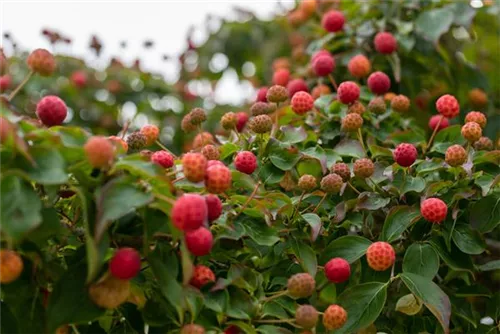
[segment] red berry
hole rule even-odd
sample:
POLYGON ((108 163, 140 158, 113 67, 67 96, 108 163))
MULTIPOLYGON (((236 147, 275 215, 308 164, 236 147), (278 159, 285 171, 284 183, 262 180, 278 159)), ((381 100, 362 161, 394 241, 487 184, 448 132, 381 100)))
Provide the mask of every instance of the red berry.
POLYGON ((195 194, 185 194, 177 199, 173 206, 171 215, 172 221, 175 227, 181 230, 186 231, 198 229, 206 221, 208 213, 207 205, 203 196, 195 194))
POLYGON ((257 93, 256 102, 267 102, 267 96, 266 98, 268 87, 262 87, 258 89, 257 93))
POLYGON ((252 174, 255 170, 257 167, 257 159, 253 153, 249 151, 240 151, 236 156, 234 162, 235 168, 239 171, 246 174, 252 174))
POLYGON ((193 275, 189 283, 193 286, 199 289, 203 286, 210 282, 215 282, 216 277, 212 270, 208 267, 203 265, 196 265, 194 268, 193 275))
POLYGON ((314 53, 311 57, 311 63, 313 63, 318 57, 323 56, 328 56, 333 58, 332 54, 329 51, 322 49, 314 53))
POLYGON ((366 253, 368 265, 375 271, 383 271, 388 269, 394 264, 395 260, 395 252, 392 246, 388 243, 379 241, 371 244, 368 248, 366 253))
POLYGON ((320 186, 323 191, 330 194, 331 193, 339 193, 343 185, 343 180, 341 176, 337 174, 333 173, 329 174, 322 178, 321 183, 320 181, 320 186))
POLYGON ((370 90, 372 92, 375 94, 383 94, 389 91, 391 83, 389 78, 385 73, 378 71, 373 73, 368 77, 367 83, 370 90))
POLYGON ((455 167, 463 165, 467 160, 467 154, 464 148, 460 145, 453 145, 449 147, 448 147, 445 153, 445 160, 450 166, 455 167))
POLYGON ((149 146, 156 142, 159 136, 159 128, 155 125, 146 125, 141 128, 140 133, 142 133, 146 138, 146 146, 149 146))
POLYGON ((218 160, 209 160, 207 163, 206 169, 208 169, 213 166, 225 166, 224 163, 218 160))
POLYGON ((333 57, 329 54, 327 55, 320 55, 314 58, 314 59, 312 63, 312 67, 316 75, 322 77, 327 76, 334 71, 335 67, 335 61, 333 57))
POLYGON ((205 186, 208 192, 215 194, 223 193, 230 188, 232 180, 232 175, 230 170, 226 166, 222 165, 218 165, 207 168, 205 176, 205 186))
POLYGON ((213 245, 213 238, 212 233, 206 227, 201 227, 197 229, 190 231, 186 231, 185 235, 185 239, 187 248, 193 255, 198 256, 203 256, 209 254, 211 249, 213 245))
POLYGON ((290 78, 290 73, 288 69, 279 69, 273 73, 272 83, 275 85, 285 86, 286 87, 290 78))
POLYGON ((292 109, 296 114, 301 115, 302 115, 313 109, 314 101, 312 97, 309 93, 300 91, 302 92, 297 92, 292 98, 291 103, 292 109))
POLYGON ((110 262, 109 267, 111 274, 116 278, 126 280, 132 279, 134 277, 138 274, 141 268, 141 258, 139 253, 135 249, 131 248, 121 248, 115 253, 110 262))
POLYGON ((169 152, 162 150, 163 151, 158 151, 153 153, 151 157, 151 161, 156 164, 164 168, 169 168, 173 166, 174 164, 174 158, 169 152))
POLYGON ((29 67, 33 72, 37 73, 42 76, 50 76, 55 70, 56 65, 54 57, 50 52, 44 49, 36 49, 30 53, 27 59, 27 63, 29 67))
POLYGON ((63 100, 56 96, 46 96, 38 102, 36 109, 36 113, 38 117, 44 125, 49 126, 54 126, 61 125, 65 119, 67 115, 67 109, 66 105, 63 100))
POLYGON ((207 145, 203 147, 201 152, 205 158, 209 161, 212 160, 219 160, 220 156, 220 152, 218 148, 216 146, 212 145, 207 145))
POLYGON ((349 279, 350 273, 350 265, 345 259, 341 258, 333 258, 325 264, 324 268, 325 274, 328 280, 334 283, 340 283, 344 282, 349 279))
POLYGON ((345 22, 345 18, 342 12, 334 10, 330 10, 323 15, 322 19, 321 24, 324 29, 329 32, 336 32, 342 30, 345 22))
POLYGON ((447 213, 447 206, 445 202, 440 199, 436 198, 428 198, 421 203, 421 213, 424 219, 432 223, 439 224, 446 219, 447 213))
POLYGON ((352 76, 356 77, 357 78, 361 78, 366 76, 370 73, 371 69, 371 63, 367 57, 363 55, 357 55, 350 59, 350 60, 348 64, 348 69, 352 76))
POLYGON ((205 157, 200 153, 186 153, 182 159, 183 172, 187 180, 194 182, 201 182, 205 178, 205 174, 207 165, 207 161, 205 157))
POLYGON ((336 304, 332 304, 324 311, 323 318, 323 324, 326 329, 330 331, 336 329, 343 327, 347 320, 347 313, 344 308, 336 304))
POLYGON ((300 91, 308 92, 309 91, 308 87, 306 83, 303 79, 294 79, 290 81, 287 86, 288 93, 290 98, 296 93, 300 91))
POLYGON ((218 196, 217 196, 213 194, 209 194, 205 196, 205 199, 208 211, 208 219, 209 221, 213 221, 220 217, 220 216, 222 212, 222 203, 218 196))
POLYGON ((245 126, 249 118, 248 114, 245 112, 239 112, 235 115, 237 115, 237 121, 236 128, 238 132, 241 132, 245 126))
POLYGON ((397 163, 401 166, 404 167, 408 167, 412 165, 415 161, 417 157, 417 150, 414 145, 407 143, 400 143, 396 148, 393 153, 393 157, 396 162, 397 163))
POLYGON ((460 107, 459 104, 457 100, 454 96, 447 94, 442 96, 436 101, 436 108, 439 113, 445 117, 450 118, 452 118, 457 117, 460 111, 460 107))
POLYGON ((465 120, 466 123, 470 122, 474 122, 480 125, 482 127, 480 128, 485 128, 487 123, 487 121, 486 116, 482 113, 478 111, 471 111, 466 115, 465 120))
POLYGON ((87 82, 87 76, 85 72, 83 71, 77 71, 73 72, 70 79, 73 85, 77 87, 78 88, 82 88, 86 86, 87 82))
POLYGON ((338 86, 337 95, 339 100, 344 104, 348 104, 352 103, 358 99, 360 95, 360 89, 358 85, 354 82, 350 81, 345 81, 347 82, 343 82, 338 86))
POLYGON ((85 154, 91 166, 95 168, 101 168, 108 167, 112 162, 114 158, 115 150, 113 145, 106 137, 98 136, 94 136, 89 138, 84 147, 85 154))
POLYGON ((433 130, 434 130, 439 122, 441 118, 443 118, 442 119, 439 125, 438 131, 439 131, 449 126, 449 122, 447 118, 440 115, 434 115, 429 119, 429 123, 428 124, 432 131, 433 130))
POLYGON ((390 54, 397 50, 397 42, 395 38, 391 33, 387 32, 380 32, 375 36, 374 41, 375 48, 379 53, 386 54, 390 54))
POLYGON ((2 249, 0 252, 0 283, 5 284, 10 283, 16 280, 21 274, 23 270, 24 266, 23 261, 21 257, 17 252, 10 250, 6 249, 2 249))
POLYGON ((6 91, 9 87, 11 83, 11 79, 10 75, 7 74, 0 77, 0 92, 2 92, 6 91))

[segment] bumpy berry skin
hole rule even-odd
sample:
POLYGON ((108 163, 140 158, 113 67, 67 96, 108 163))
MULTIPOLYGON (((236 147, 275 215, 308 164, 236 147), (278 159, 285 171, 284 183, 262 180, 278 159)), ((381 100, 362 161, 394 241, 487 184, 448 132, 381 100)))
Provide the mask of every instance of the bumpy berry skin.
POLYGON ((207 145, 203 147, 201 152, 206 159, 209 160, 219 160, 220 156, 220 152, 218 148, 216 146, 212 145, 207 145))
POLYGON ((171 216, 174 226, 180 230, 185 231, 196 230, 204 223, 207 218, 208 212, 207 205, 204 197, 196 194, 185 194, 176 200, 173 206, 171 216))
POLYGON ((404 167, 408 167, 412 165, 415 161, 417 157, 418 153, 417 150, 414 145, 407 143, 400 143, 396 148, 393 153, 393 157, 397 164, 398 163, 400 166, 404 167))
POLYGON ((128 299, 130 292, 130 281, 118 279, 112 276, 109 276, 103 281, 93 284, 89 288, 89 297, 97 306, 108 309, 112 309, 116 308, 122 304, 128 299))
POLYGON ((203 181, 205 177, 205 173, 207 166, 207 159, 200 153, 186 153, 182 159, 183 172, 187 180, 194 182, 199 182, 203 181))
POLYGON ((362 127, 363 123, 363 119, 359 114, 355 113, 348 113, 342 120, 342 130, 350 132, 356 131, 362 127))
POLYGON ((240 151, 235 157, 234 164, 236 169, 241 172, 247 174, 252 174, 255 170, 257 167, 257 159, 253 153, 249 151, 240 151))
POLYGON ((399 112, 406 112, 409 110, 410 106, 410 101, 408 97, 404 95, 395 95, 391 100, 391 107, 394 111, 399 112))
POLYGON ((397 50, 397 42, 395 38, 391 33, 387 32, 380 32, 375 36, 374 41, 374 45, 377 52, 384 54, 390 54, 397 50))
POLYGON ((223 115, 220 122, 222 127, 227 130, 230 130, 235 129, 238 119, 235 113, 233 112, 227 112, 227 113, 223 115))
POLYGON ((29 55, 27 59, 27 63, 30 69, 34 72, 42 76, 50 76, 55 70, 56 65, 54 57, 50 52, 44 49, 36 49, 29 55))
POLYGON ((268 102, 267 99, 267 95, 268 87, 262 87, 258 89, 257 93, 256 102, 268 102))
POLYGON ((159 135, 159 128, 155 125, 146 125, 141 128, 140 132, 146 137, 146 146, 149 146, 153 144, 158 139, 159 135))
POLYGON ((322 19, 321 24, 323 28, 324 29, 329 32, 336 32, 342 30, 345 22, 345 18, 343 14, 339 11, 334 10, 330 10, 323 15, 322 19))
POLYGON ((463 165, 467 160, 467 155, 465 149, 460 145, 453 145, 449 147, 448 147, 445 153, 445 159, 446 163, 453 167, 455 167, 463 165))
POLYGON ((101 168, 108 167, 112 162, 114 158, 115 149, 113 145, 106 137, 98 136, 93 136, 88 140, 84 146, 84 151, 88 161, 92 167, 97 168, 101 168))
POLYGON ((24 267, 22 259, 19 254, 12 250, 2 249, 0 252, 0 283, 5 284, 10 283, 14 281, 20 276, 22 272, 24 267))
POLYGON ((477 150, 491 150, 493 147, 493 143, 491 139, 483 136, 479 140, 474 143, 474 148, 477 150))
POLYGON ((485 107, 488 103, 488 98, 486 94, 483 90, 476 88, 471 90, 470 90, 468 94, 468 98, 470 103, 473 107, 480 108, 485 107))
POLYGON ((351 272, 349 263, 345 259, 337 257, 339 258, 334 258, 327 262, 324 267, 325 274, 328 280, 334 283, 340 283, 344 282, 348 280, 351 272))
POLYGON ((9 87, 11 83, 11 79, 10 75, 7 74, 0 77, 0 92, 2 92, 6 91, 9 87))
POLYGON ((315 280, 310 274, 306 273, 299 273, 290 277, 287 283, 287 287, 288 293, 292 298, 303 298, 308 297, 312 295, 315 289, 315 280))
POLYGON ((436 101, 436 108, 438 112, 442 115, 447 118, 452 118, 457 117, 460 111, 460 107, 459 104, 457 100, 454 96, 447 94, 442 96, 436 101))
POLYGON ((115 147, 118 151, 123 151, 123 153, 126 153, 128 150, 128 145, 125 140, 117 136, 112 136, 108 137, 108 139, 115 147))
POLYGON ((214 138, 212 134, 208 132, 202 132, 195 136, 195 138, 193 140, 193 148, 196 149, 201 148, 206 145, 215 143, 214 142, 214 138))
POLYGON ((376 97, 375 97, 369 102, 368 106, 368 110, 373 113, 378 114, 382 114, 386 112, 386 103, 383 97, 379 96, 376 97))
POLYGON ((480 125, 483 130, 486 126, 487 122, 486 116, 482 113, 478 111, 471 111, 466 115, 465 120, 466 123, 473 122, 474 122, 480 125))
POLYGON ((203 123, 207 119, 205 111, 201 108, 195 108, 190 111, 190 120, 193 125, 199 125, 203 123))
POLYGON ((162 150, 160 151, 154 152, 151 157, 151 161, 156 164, 164 168, 171 168, 174 164, 174 158, 169 152, 162 150))
POLYGON ((315 86, 312 91, 311 94, 314 100, 320 97, 321 96, 330 94, 331 92, 330 88, 326 85, 322 84, 318 84, 320 85, 315 86))
POLYGON ((314 100, 310 94, 306 92, 298 92, 292 97, 291 104, 292 109, 297 115, 302 115, 313 109, 314 101, 314 100))
POLYGON ((385 73, 378 71, 373 73, 368 77, 367 84, 371 92, 381 95, 389 91, 390 87, 391 84, 390 79, 385 73))
POLYGON ((308 87, 306 83, 303 79, 299 78, 300 79, 294 79, 289 82, 287 86, 288 95, 291 99, 296 92, 303 91, 307 92, 309 91, 308 87))
POLYGON ((372 161, 370 159, 366 158, 362 158, 355 161, 353 169, 355 176, 362 178, 367 178, 372 176, 374 172, 374 165, 372 161))
POLYGON ((136 151, 142 149, 146 146, 147 139, 145 135, 140 132, 137 131, 132 133, 127 137, 126 142, 128 146, 131 150, 136 151))
POLYGON ((193 275, 189 283, 193 286, 199 289, 205 285, 210 282, 215 282, 216 277, 212 270, 208 267, 203 265, 195 265, 193 275))
POLYGON ((273 102, 278 103, 286 101, 288 98, 288 93, 287 88, 279 85, 273 85, 268 89, 266 97, 269 102, 273 102))
POLYGON ((249 117, 247 113, 245 112, 238 112, 237 115, 237 121, 236 128, 238 132, 242 132, 245 126, 248 121, 249 117))
POLYGON ((38 102, 36 109, 36 113, 38 117, 44 125, 49 126, 56 126, 62 124, 67 115, 67 109, 66 105, 63 100, 56 96, 46 96, 38 102))
POLYGON ((385 271, 393 265, 395 261, 395 252, 393 247, 388 243, 379 241, 371 244, 368 248, 366 254, 368 264, 373 270, 378 271, 385 271))
POLYGON ((312 67, 316 75, 322 77, 327 76, 334 71, 335 67, 335 61, 334 59, 331 55, 327 54, 329 55, 323 54, 325 55, 320 55, 315 58, 314 59, 312 63, 312 67))
POLYGON ((141 268, 141 258, 139 253, 135 249, 131 248, 121 248, 115 253, 110 262, 109 267, 111 274, 113 277, 124 280, 129 280, 136 276, 139 272, 141 268))
POLYGON ((331 172, 341 176, 343 182, 346 182, 350 180, 351 176, 351 172, 349 167, 346 163, 340 162, 339 163, 335 163, 331 168, 331 172))
POLYGON ((337 95, 339 100, 344 104, 349 104, 354 102, 359 98, 360 94, 360 89, 358 85, 354 82, 350 81, 345 81, 347 82, 343 82, 338 86, 337 95))
POLYGON ((225 191, 230 188, 232 180, 232 175, 230 170, 225 166, 221 165, 218 165, 207 168, 205 176, 205 186, 208 192, 215 194, 223 193, 225 191))
POLYGON ((70 78, 71 83, 76 87, 79 88, 83 88, 86 86, 87 82, 87 76, 85 72, 83 71, 77 71, 73 72, 70 78))
POLYGON ((329 330, 339 329, 339 328, 343 327, 347 320, 347 313, 344 308, 336 304, 332 304, 324 311, 323 318, 323 324, 326 329, 329 330))
POLYGON ((275 71, 272 78, 272 82, 274 85, 278 85, 286 87, 289 81, 290 77, 290 71, 287 69, 282 68, 275 71))
POLYGON ((317 187, 317 181, 315 177, 311 175, 307 174, 300 176, 298 183, 298 187, 302 190, 306 192, 309 192, 313 190, 317 187))
POLYGON ((448 211, 446 203, 440 199, 436 198, 428 198, 422 202, 420 210, 422 215, 424 219, 430 222, 435 224, 439 224, 445 220, 447 215, 447 211, 448 211))
POLYGON ((471 143, 475 142, 481 138, 482 134, 482 130, 480 125, 478 123, 474 122, 469 122, 465 124, 464 124, 461 129, 461 133, 464 138, 471 143))
POLYGON ((183 117, 183 118, 181 122, 181 128, 184 132, 188 133, 197 130, 197 127, 191 121, 191 117, 190 112, 183 117))
POLYGON ((196 256, 203 256, 209 254, 213 245, 213 238, 212 233, 206 227, 201 227, 197 229, 190 231, 186 231, 185 235, 185 239, 187 248, 190 252, 192 254, 196 256))
POLYGON ((262 102, 256 102, 250 107, 250 111, 253 116, 268 114, 272 112, 270 107, 269 104, 270 103, 262 102))
POLYGON ((356 101, 350 105, 348 109, 348 113, 355 113, 361 115, 366 111, 365 107, 360 101, 356 101))
POLYGON ((180 332, 180 334, 205 334, 205 330, 202 326, 195 324, 190 324, 183 326, 180 332))
POLYGON ((314 62, 318 57, 322 56, 326 56, 333 57, 329 51, 324 49, 321 49, 313 54, 311 58, 311 62, 314 62))
POLYGON ((341 189, 343 184, 343 180, 341 176, 337 174, 333 173, 329 174, 322 178, 320 185, 321 188, 324 192, 332 194, 333 193, 339 193, 341 189))
POLYGON ((213 221, 220 217, 222 213, 222 203, 218 196, 217 196, 213 194, 209 194, 205 196, 205 197, 208 213, 208 219, 209 221, 213 221))
POLYGON ((363 55, 357 55, 350 59, 350 60, 348 64, 348 69, 351 75, 357 78, 361 78, 365 77, 370 73, 371 69, 371 63, 367 57, 363 55))
POLYGON ((439 122, 439 121, 442 117, 441 123, 440 121, 439 127, 437 131, 439 131, 449 126, 449 122, 447 118, 440 115, 434 115, 429 119, 429 123, 428 124, 430 129, 433 130, 434 130, 439 122))
POLYGON ((395 99, 396 95, 396 94, 392 92, 388 92, 384 94, 384 97, 383 97, 386 102, 391 102, 394 97, 395 99))
POLYGON ((318 321, 319 315, 318 311, 312 306, 310 305, 300 305, 296 310, 295 316, 296 324, 303 328, 309 329, 315 327, 318 321))

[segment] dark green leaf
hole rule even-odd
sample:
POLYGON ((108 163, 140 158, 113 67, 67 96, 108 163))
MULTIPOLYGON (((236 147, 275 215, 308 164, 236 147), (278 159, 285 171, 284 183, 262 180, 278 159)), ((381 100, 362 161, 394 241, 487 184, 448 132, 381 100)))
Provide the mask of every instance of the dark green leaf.
POLYGON ((301 265, 305 271, 306 271, 314 277, 316 275, 317 267, 317 260, 315 251, 308 245, 292 237, 291 242, 293 251, 298 261, 301 265))
POLYGON ((68 179, 68 176, 65 170, 66 166, 64 159, 57 149, 37 147, 31 149, 30 153, 35 161, 35 166, 23 160, 22 167, 25 172, 29 175, 32 180, 45 185, 52 185, 65 183, 68 179))
POLYGON ((448 31, 453 21, 454 17, 453 13, 449 9, 443 8, 436 8, 438 9, 427 10, 422 12, 417 18, 415 22, 415 32, 431 42, 435 43, 439 40, 440 36, 448 31))
POLYGON ((314 241, 316 240, 318 236, 321 229, 322 225, 320 217, 316 214, 312 213, 306 213, 302 215, 302 218, 310 225, 311 229, 311 240, 314 241))
POLYGON ((326 247, 321 256, 322 263, 326 263, 328 261, 332 258, 339 257, 343 258, 350 263, 352 263, 361 257, 366 253, 367 248, 371 245, 371 241, 365 238, 358 236, 343 236, 333 241, 326 247))
POLYGON ((491 232, 497 226, 500 224, 500 197, 494 196, 489 196, 481 199, 477 202, 473 204, 469 212, 469 218, 471 226, 479 231, 483 233, 491 232))
POLYGON ((361 158, 365 156, 365 153, 361 145, 358 140, 345 139, 335 146, 334 151, 338 154, 342 156, 345 156, 357 158, 361 158))
POLYGON ((380 209, 388 205, 391 199, 389 198, 385 198, 378 194, 379 193, 367 192, 363 192, 360 196, 359 194, 358 201, 356 207, 358 209, 363 209, 373 211, 380 209))
POLYGON ((391 242, 398 239, 406 229, 420 217, 420 213, 416 208, 407 206, 396 206, 391 209, 388 214, 384 223, 382 232, 381 239, 388 242, 391 242))
POLYGON ((469 225, 465 224, 457 224, 455 228, 452 233, 452 237, 455 244, 459 249, 465 253, 469 254, 478 255, 485 251, 486 245, 479 232, 472 229, 469 225))
POLYGON ((294 127, 290 125, 286 126, 283 126, 280 128, 283 133, 283 138, 282 136, 281 141, 285 143, 292 144, 303 142, 307 137, 307 134, 303 127, 294 127))
POLYGON ((478 267, 480 271, 487 271, 500 270, 500 260, 494 260, 487 263, 483 264, 478 267))
POLYGON ((436 275, 439 269, 439 257, 438 255, 431 245, 427 244, 414 243, 407 248, 403 261, 403 272, 407 273, 412 273, 431 279, 436 275))

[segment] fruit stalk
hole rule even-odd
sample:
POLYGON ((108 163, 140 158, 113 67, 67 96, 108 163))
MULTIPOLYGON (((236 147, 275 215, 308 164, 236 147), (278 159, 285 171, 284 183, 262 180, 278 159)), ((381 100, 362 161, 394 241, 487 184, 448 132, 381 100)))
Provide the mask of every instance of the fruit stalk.
POLYGON ((430 146, 432 143, 435 136, 436 135, 442 121, 443 121, 444 117, 445 116, 441 116, 441 117, 438 122, 434 128, 433 132, 431 136, 431 137, 426 145, 423 149, 424 156, 428 148, 430 148, 430 146))
POLYGON ((24 79, 14 90, 7 98, 8 102, 11 102, 12 100, 23 87, 29 80, 32 76, 35 73, 31 70, 24 79))

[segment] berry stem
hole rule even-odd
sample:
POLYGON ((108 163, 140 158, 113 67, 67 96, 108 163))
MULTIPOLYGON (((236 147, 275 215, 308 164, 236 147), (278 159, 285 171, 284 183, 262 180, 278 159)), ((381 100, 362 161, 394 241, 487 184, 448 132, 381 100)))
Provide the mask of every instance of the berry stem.
POLYGON ((10 103, 12 100, 23 87, 29 80, 32 76, 35 73, 32 71, 30 71, 21 83, 16 87, 14 91, 11 92, 7 99, 10 103))
POLYGON ((360 191, 358 191, 348 180, 347 184, 351 189, 359 195, 361 194, 360 191))
POLYGON ((296 320, 292 319, 265 319, 261 320, 253 320, 253 322, 258 323, 266 323, 270 324, 283 323, 292 323, 296 320))
POLYGON ((177 182, 185 179, 185 176, 184 176, 177 178, 172 181, 172 183, 176 183, 177 182))
POLYGON ((313 107, 313 112, 314 112, 319 116, 324 119, 329 120, 329 118, 321 113, 318 109, 314 108, 313 107))
POLYGON ((335 90, 336 92, 338 88, 338 87, 336 82, 332 75, 330 73, 328 76, 330 81, 333 86, 335 90))
POLYGON ((291 220, 292 222, 294 218, 297 211, 298 211, 298 207, 299 208, 304 196, 306 192, 304 191, 303 191, 300 197, 298 202, 294 208, 294 209, 291 216, 291 220))
POLYGON ((235 218, 239 216, 246 208, 252 199, 253 199, 257 192, 259 187, 260 187, 261 182, 259 181, 254 188, 251 194, 247 199, 239 211, 236 215, 235 218))
POLYGON ((279 106, 279 102, 278 102, 276 107, 276 111, 274 113, 274 117, 273 126, 271 132, 271 137, 274 138, 276 133, 278 129, 278 122, 279 106))
POLYGON ((268 302, 272 300, 283 296, 287 294, 288 292, 287 290, 283 290, 283 291, 278 292, 270 296, 268 296, 262 299, 261 301, 264 303, 268 302))
POLYGON ((387 192, 383 189, 370 178, 367 179, 373 184, 374 188, 373 190, 375 190, 373 191, 377 190, 382 193, 386 193, 387 192))
POLYGON ((358 136, 358 139, 366 156, 368 156, 368 154, 366 148, 364 144, 362 135, 361 128, 359 128, 357 132, 358 136))
POLYGON ((430 138, 428 142, 424 148, 423 149, 424 156, 428 148, 430 148, 431 145, 435 136, 437 133, 441 123, 444 118, 444 116, 441 116, 441 117, 436 125, 430 138))
POLYGON ((123 126, 121 133, 121 139, 123 140, 126 134, 131 123, 130 120, 127 120, 123 126))
POLYGON ((177 159, 177 156, 174 154, 167 148, 158 140, 156 140, 156 143, 159 147, 168 152, 176 159, 177 159))
POLYGON ((316 212, 319 208, 326 198, 328 194, 326 192, 323 197, 322 197, 320 201, 313 211, 313 213, 317 213, 316 212))
POLYGON ((156 198, 166 202, 172 205, 176 204, 174 203, 176 202, 172 199, 163 195, 159 194, 155 194, 155 196, 156 198))

